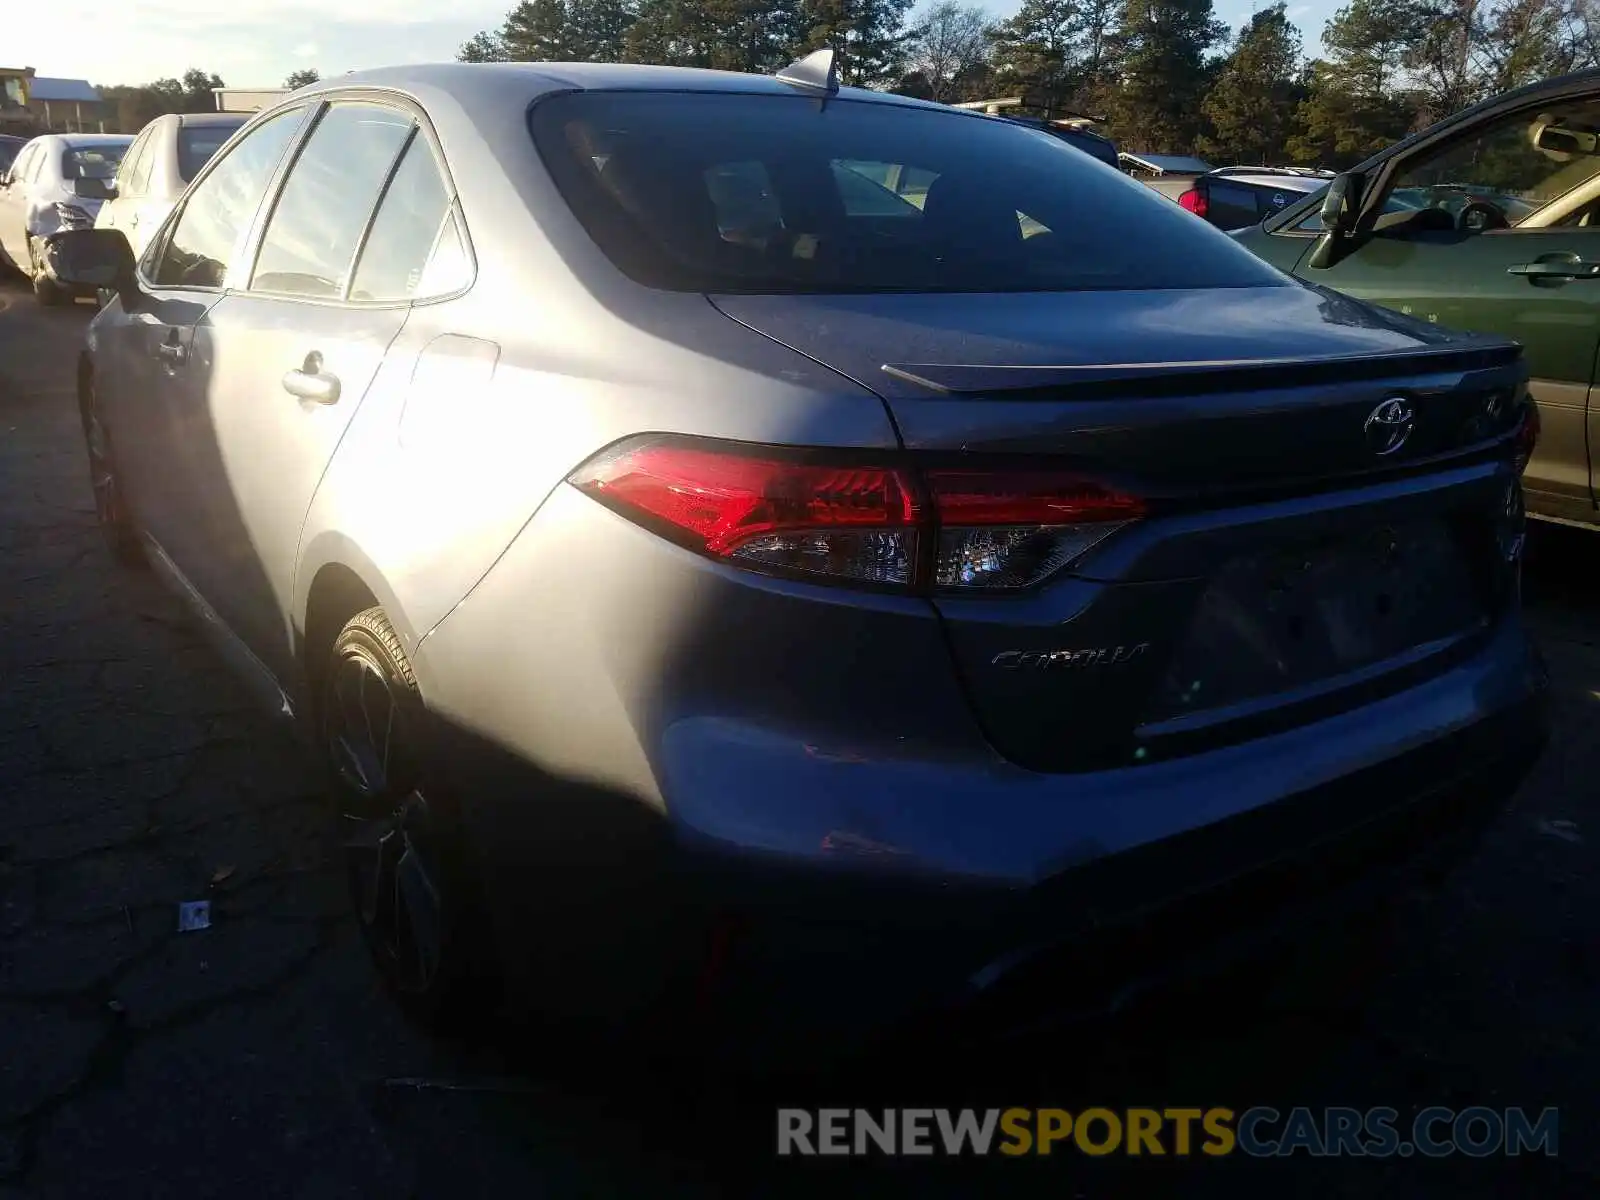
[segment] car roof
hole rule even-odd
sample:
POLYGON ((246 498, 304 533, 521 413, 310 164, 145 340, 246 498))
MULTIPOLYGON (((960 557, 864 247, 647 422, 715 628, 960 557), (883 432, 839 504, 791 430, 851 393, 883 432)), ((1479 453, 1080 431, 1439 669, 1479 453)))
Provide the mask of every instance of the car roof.
POLYGON ((176 114, 178 124, 182 126, 240 126, 253 114, 247 113, 211 112, 209 113, 194 113, 176 114))
POLYGON ((63 134, 52 136, 69 148, 132 144, 134 135, 86 134, 63 134))
MULTIPOLYGON (((434 89, 453 95, 469 108, 478 103, 503 103, 509 93, 531 100, 540 95, 575 90, 636 91, 666 91, 784 95, 814 95, 772 76, 672 66, 581 62, 538 62, 534 63, 439 63, 386 67, 331 77, 292 94, 296 100, 328 91, 357 87, 390 88, 397 90, 434 89)), ((925 109, 974 117, 982 116, 942 104, 858 88, 840 87, 838 98, 925 109)))
POLYGON ((1292 174, 1277 174, 1270 172, 1252 174, 1241 171, 1230 171, 1223 173, 1211 173, 1202 177, 1208 180, 1219 179, 1288 191, 1309 192, 1325 187, 1329 181, 1328 177, 1309 176, 1292 174))

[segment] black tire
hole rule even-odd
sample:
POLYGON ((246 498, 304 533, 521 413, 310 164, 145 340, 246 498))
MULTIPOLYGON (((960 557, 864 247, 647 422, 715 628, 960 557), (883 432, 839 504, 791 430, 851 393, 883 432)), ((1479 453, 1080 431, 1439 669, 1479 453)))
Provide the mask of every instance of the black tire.
POLYGON ((63 305, 71 301, 71 296, 54 281, 49 278, 34 256, 30 239, 29 251, 31 283, 36 299, 41 306, 52 307, 63 305))
POLYGON ((137 528, 130 515, 125 501, 110 435, 99 416, 93 376, 86 372, 79 384, 79 406, 98 525, 109 551, 118 562, 131 567, 147 566, 137 528))
POLYGON ((434 1030, 454 1031, 491 1006, 495 993, 489 956, 476 932, 479 904, 470 882, 465 839, 455 807, 423 784, 422 765, 427 716, 410 663, 383 609, 375 606, 351 617, 335 640, 325 669, 318 719, 321 745, 331 782, 353 905, 373 962, 389 990, 409 1015, 434 1030))

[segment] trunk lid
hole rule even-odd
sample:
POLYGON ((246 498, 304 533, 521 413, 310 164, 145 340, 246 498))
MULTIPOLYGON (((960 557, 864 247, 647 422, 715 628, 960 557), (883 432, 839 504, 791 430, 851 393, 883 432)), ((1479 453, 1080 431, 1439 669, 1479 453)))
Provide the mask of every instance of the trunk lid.
POLYGON ((713 296, 729 317, 849 376, 883 396, 907 447, 925 462, 1053 464, 1102 479, 1149 500, 1149 515, 1110 536, 1043 585, 1022 594, 936 595, 957 667, 991 743, 1017 763, 1045 771, 1138 764, 1214 747, 1350 706, 1438 670, 1483 637, 1514 595, 1521 510, 1511 451, 1526 374, 1515 344, 1441 329, 1322 290, 1289 283, 1283 287, 1192 291, 965 295, 713 296))

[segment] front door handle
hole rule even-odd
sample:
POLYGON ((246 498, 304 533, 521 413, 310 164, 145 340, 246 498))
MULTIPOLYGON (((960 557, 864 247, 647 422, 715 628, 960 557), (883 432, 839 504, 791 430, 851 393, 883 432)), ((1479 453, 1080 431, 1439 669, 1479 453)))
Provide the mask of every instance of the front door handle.
POLYGON ((131 217, 129 223, 131 227, 136 228, 140 221, 139 215, 136 211, 131 217))
POLYGON ((1507 273, 1538 279, 1575 279, 1600 278, 1600 263, 1587 262, 1575 257, 1540 259, 1529 263, 1514 265, 1507 268, 1507 273))
POLYGON ((307 355, 300 369, 287 371, 282 378, 282 385, 288 393, 300 399, 324 405, 336 404, 340 397, 340 381, 336 375, 323 370, 323 359, 319 352, 313 351, 307 355))
POLYGON ((170 365, 175 366, 181 366, 186 362, 188 355, 187 347, 181 343, 174 340, 161 342, 156 349, 157 356, 170 365))

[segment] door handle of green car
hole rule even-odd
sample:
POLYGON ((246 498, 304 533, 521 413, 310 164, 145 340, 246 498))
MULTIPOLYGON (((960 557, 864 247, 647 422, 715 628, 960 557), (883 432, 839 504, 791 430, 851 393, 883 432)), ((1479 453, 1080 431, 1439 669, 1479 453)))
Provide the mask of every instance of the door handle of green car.
POLYGON ((1574 258, 1561 259, 1543 259, 1524 264, 1514 265, 1507 268, 1507 273, 1535 278, 1566 279, 1600 278, 1600 263, 1593 263, 1574 258))

